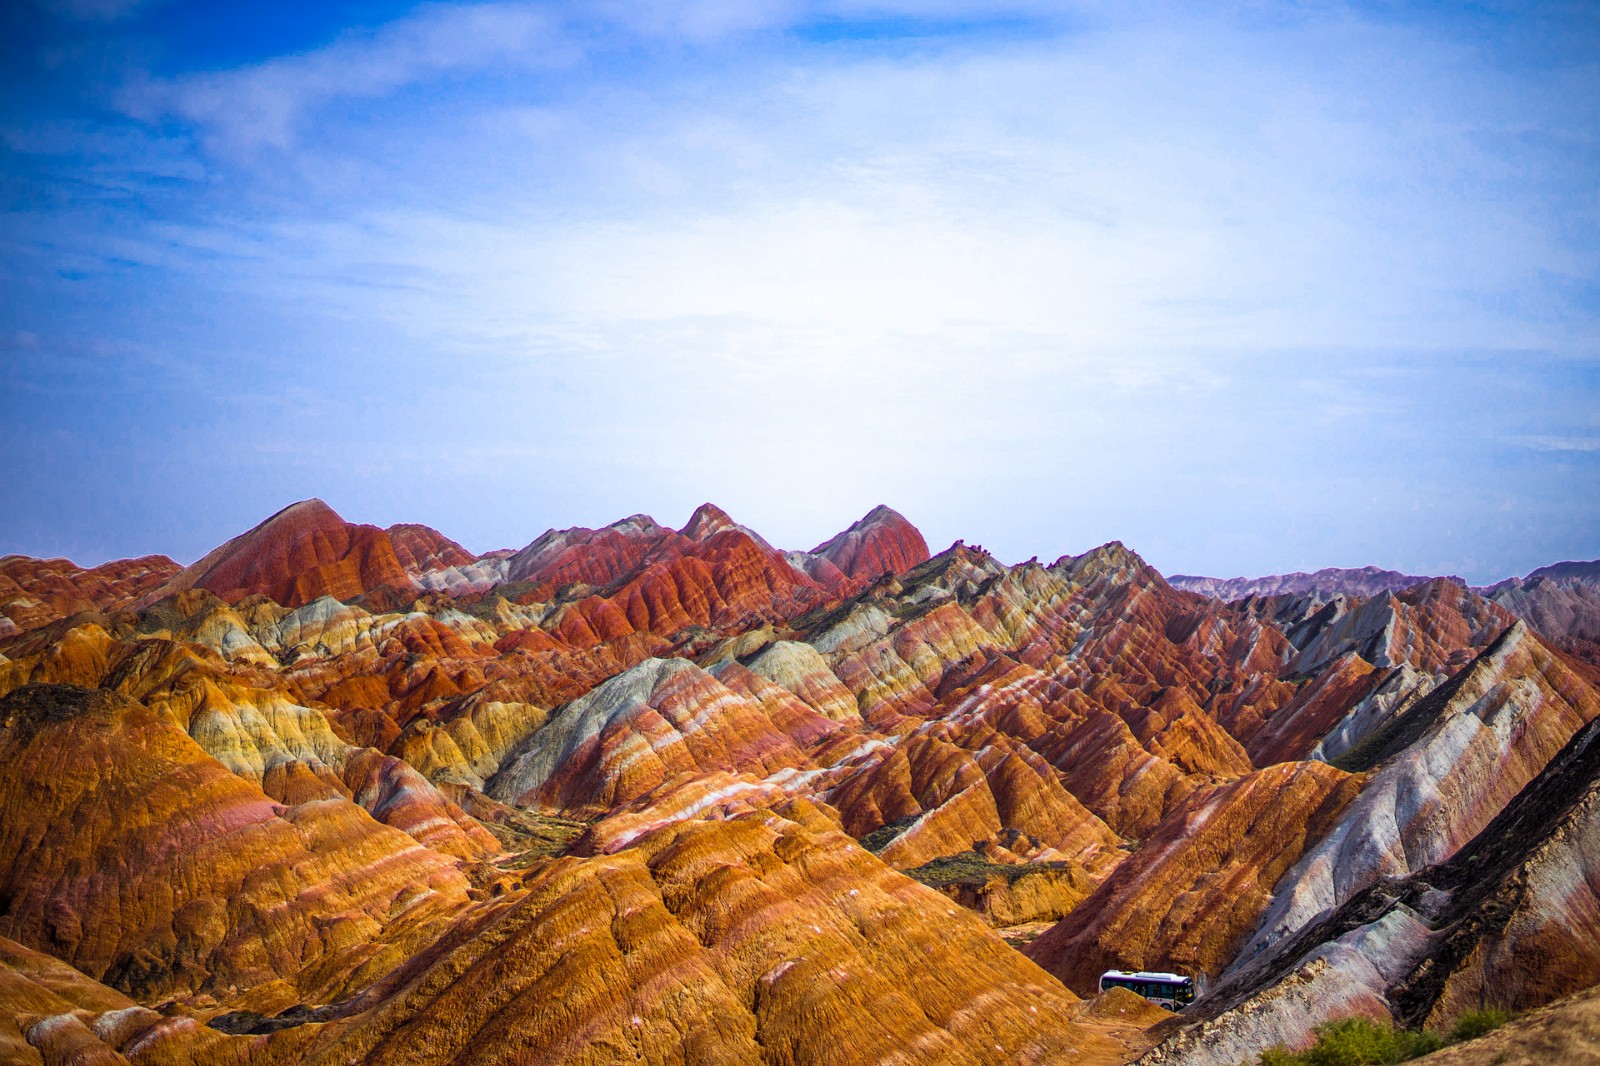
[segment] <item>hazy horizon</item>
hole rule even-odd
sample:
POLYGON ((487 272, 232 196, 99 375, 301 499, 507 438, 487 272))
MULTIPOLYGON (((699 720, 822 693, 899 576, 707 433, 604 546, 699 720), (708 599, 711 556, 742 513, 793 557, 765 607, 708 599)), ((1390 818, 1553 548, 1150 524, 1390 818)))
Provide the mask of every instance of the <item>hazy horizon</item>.
POLYGON ((30 0, 0 13, 0 160, 6 228, 0 239, 0 551, 96 562, 158 552, 188 563, 293 501, 318 496, 355 523, 424 522, 476 551, 525 545, 546 528, 601 525, 640 512, 676 529, 707 500, 783 548, 811 548, 884 502, 919 526, 934 552, 960 538, 1015 563, 1122 541, 1163 572, 1228 578, 1367 565, 1486 584, 1558 561, 1600 558, 1600 14, 1586 4, 1238 3, 1216 5, 868 0, 642 3, 286 4, 259 11, 180 0, 30 0))

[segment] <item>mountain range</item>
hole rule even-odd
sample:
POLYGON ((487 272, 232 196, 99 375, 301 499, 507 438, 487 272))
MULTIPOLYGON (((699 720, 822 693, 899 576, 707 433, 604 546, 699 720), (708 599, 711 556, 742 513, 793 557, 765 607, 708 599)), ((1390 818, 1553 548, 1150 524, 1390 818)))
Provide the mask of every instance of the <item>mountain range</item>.
POLYGON ((355 525, 316 499, 288 507, 185 567, 161 555, 80 568, 64 560, 0 558, 0 1060, 24 1063, 494 1063, 1241 1062, 1349 1013, 1438 1028, 1483 1005, 1532 1011, 1600 982, 1600 563, 1562 563, 1486 588, 1368 568, 1257 579, 1165 578, 1122 543, 1011 567, 960 541, 935 555, 910 521, 883 506, 810 551, 781 550, 708 503, 677 530, 638 514, 599 529, 548 530, 523 547, 477 555, 425 525, 355 525), (1195 974, 1205 994, 1180 1016, 1098 992, 1098 975, 1111 968, 1195 974))
MULTIPOLYGON (((1567 561, 1541 567, 1522 577, 1515 577, 1473 590, 1529 622, 1545 638, 1592 663, 1600 663, 1600 560, 1584 562, 1567 561)), ((1327 568, 1310 574, 1300 572, 1255 578, 1223 579, 1174 574, 1168 581, 1175 588, 1229 601, 1285 595, 1315 595, 1368 598, 1443 579, 1464 585, 1462 578, 1414 576, 1370 566, 1356 569, 1327 568)))

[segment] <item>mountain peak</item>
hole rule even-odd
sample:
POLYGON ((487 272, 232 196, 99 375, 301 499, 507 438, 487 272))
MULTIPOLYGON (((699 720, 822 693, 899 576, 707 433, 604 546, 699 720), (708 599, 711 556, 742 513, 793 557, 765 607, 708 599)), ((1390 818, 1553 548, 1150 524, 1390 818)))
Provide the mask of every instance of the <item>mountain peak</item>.
POLYGON ((469 565, 479 558, 453 540, 427 525, 416 523, 399 523, 387 527, 384 531, 403 567, 413 575, 435 570, 469 565))
POLYGON ((1143 578, 1154 577, 1163 581, 1158 573, 1136 552, 1119 540, 1111 540, 1078 556, 1066 556, 1053 565, 1060 566, 1064 563, 1074 580, 1085 583, 1108 572, 1121 572, 1143 578))
POLYGON ((286 606, 297 607, 327 594, 346 601, 384 584, 410 591, 412 583, 399 561, 387 533, 373 526, 349 524, 324 500, 313 498, 293 503, 213 550, 146 598, 150 600, 191 588, 204 588, 233 603, 249 595, 263 594, 286 606))
POLYGON ((617 532, 629 537, 653 537, 668 531, 649 515, 640 513, 632 515, 609 524, 605 529, 617 532))
POLYGON ((901 573, 930 558, 927 544, 921 533, 903 515, 881 503, 847 529, 814 549, 808 554, 824 558, 849 577, 870 579, 886 572, 901 573))
POLYGON ((311 497, 293 503, 281 509, 261 524, 265 525, 282 516, 293 515, 329 515, 336 519, 342 520, 335 510, 325 501, 318 497, 311 497))
POLYGON ((877 504, 851 528, 862 529, 876 525, 895 523, 910 525, 909 521, 899 512, 885 504, 877 504))
POLYGON ((693 540, 702 541, 726 529, 735 528, 737 524, 732 519, 724 510, 712 503, 707 502, 702 504, 695 510, 688 523, 680 530, 681 534, 693 540))

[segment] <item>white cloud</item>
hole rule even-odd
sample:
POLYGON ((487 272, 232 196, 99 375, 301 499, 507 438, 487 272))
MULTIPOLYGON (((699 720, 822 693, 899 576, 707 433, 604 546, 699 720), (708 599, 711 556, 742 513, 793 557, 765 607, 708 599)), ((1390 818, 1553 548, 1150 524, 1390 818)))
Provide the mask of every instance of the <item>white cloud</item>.
POLYGON ((211 142, 238 151, 264 145, 286 149, 294 142, 299 124, 309 112, 338 100, 379 97, 422 81, 453 73, 501 66, 525 69, 567 63, 579 54, 549 12, 525 3, 492 3, 467 6, 428 6, 368 33, 349 34, 322 48, 228 70, 136 84, 123 93, 122 104, 134 116, 152 121, 171 114, 197 125, 211 142))
MULTIPOLYGON (((757 31, 779 29, 814 17, 861 18, 910 16, 934 19, 1029 17, 1097 7, 1094 3, 1064 4, 1030 0, 1002 5, 855 0, 809 3, 804 0, 605 0, 539 3, 526 0, 505 0, 467 5, 429 4, 373 30, 348 33, 326 46, 239 67, 170 79, 137 81, 121 94, 121 107, 146 122, 174 116, 197 126, 213 147, 239 152, 262 146, 289 148, 308 113, 337 100, 379 97, 446 74, 499 67, 521 69, 573 64, 590 52, 640 39, 706 46, 757 31)), ((117 18, 155 0, 49 0, 48 6, 82 17, 117 18)))
MULTIPOLYGON (((1582 286, 1598 275, 1582 72, 1517 74, 1458 41, 1351 18, 1168 21, 1084 4, 1096 23, 883 47, 759 32, 811 14, 977 18, 973 5, 850 0, 808 7, 711 1, 673 5, 434 8, 310 52, 144 87, 139 114, 192 122, 212 151, 206 183, 185 180, 151 212, 57 249, 120 261, 168 300, 160 332, 186 327, 207 338, 179 354, 198 363, 219 350, 218 393, 251 376, 258 396, 314 375, 332 415, 228 419, 229 431, 294 442, 313 469, 339 433, 344 454, 403 456, 410 491, 488 492, 545 524, 602 520, 645 507, 672 513, 711 497, 787 544, 808 545, 883 499, 927 522, 931 540, 963 535, 1047 555, 1116 537, 1173 552, 1228 546, 1231 562, 1174 555, 1186 571, 1281 569, 1260 553, 1293 540, 1297 559, 1342 535, 1341 561, 1420 567, 1386 556, 1396 516, 1424 495, 1470 517, 1473 483, 1516 484, 1493 464, 1560 465, 1540 452, 1594 450, 1584 436, 1525 436, 1549 426, 1579 428, 1593 389, 1558 387, 1508 358, 1505 380, 1532 383, 1520 400, 1451 365, 1458 351, 1592 353, 1597 319, 1582 286), (481 485, 450 465, 459 455, 504 456, 481 485)), ((1064 6, 1017 2, 1007 12, 1048 16, 1064 6)))
POLYGON ((1482 152, 1462 142, 1457 122, 1489 123, 1477 101, 1512 89, 1450 64, 1458 55, 1400 57, 1415 41, 1355 37, 1372 54, 1365 68, 1308 76, 1298 66, 1322 39, 1289 32, 1271 40, 1273 59, 1251 65, 1226 33, 1109 34, 1091 50, 1057 42, 1017 43, 978 54, 745 69, 707 95, 681 88, 664 104, 624 88, 542 111, 536 129, 519 136, 512 123, 463 123, 417 148, 421 170, 437 163, 449 204, 379 203, 328 226, 268 235, 294 268, 346 279, 382 263, 434 292, 433 302, 408 296, 395 313, 494 336, 527 335, 565 323, 762 322, 773 333, 820 325, 867 340, 987 329, 997 336, 1032 336, 1063 350, 1284 349, 1375 346, 1421 348, 1562 347, 1584 330, 1558 314, 1507 316, 1481 293, 1510 291, 1531 302, 1553 299, 1529 281, 1535 267, 1583 273, 1560 234, 1480 182, 1482 152), (1411 109, 1364 111, 1332 103, 1345 80, 1378 77, 1395 64, 1397 83, 1429 76, 1411 109), (528 197, 511 187, 480 192, 466 159, 539 173, 572 168, 528 197))

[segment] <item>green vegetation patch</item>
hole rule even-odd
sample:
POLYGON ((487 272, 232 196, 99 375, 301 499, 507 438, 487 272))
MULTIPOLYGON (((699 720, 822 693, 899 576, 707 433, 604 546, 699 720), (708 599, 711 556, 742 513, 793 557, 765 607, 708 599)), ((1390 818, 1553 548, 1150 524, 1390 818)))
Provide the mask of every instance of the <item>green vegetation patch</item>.
POLYGON ((1512 1012, 1492 1007, 1487 1009, 1468 1011, 1457 1020, 1450 1033, 1451 1042, 1457 1042, 1471 1040, 1485 1035, 1499 1028, 1512 1019, 1512 1012))
POLYGON ((1000 864, 989 862, 976 852, 969 852, 938 858, 920 867, 904 871, 911 878, 931 887, 939 888, 954 884, 981 886, 998 876, 1013 884, 1022 877, 1041 871, 1069 871, 1072 864, 1061 862, 1014 864, 1000 864))
POLYGON ((1267 1050, 1260 1055, 1260 1066, 1362 1066, 1399 1063, 1425 1055, 1444 1046, 1444 1038, 1435 1033, 1400 1029, 1362 1017, 1352 1017, 1326 1023, 1317 1027, 1317 1042, 1300 1052, 1290 1052, 1280 1047, 1267 1050))
POLYGON ((1402 1029, 1361 1017, 1353 1017, 1325 1023, 1316 1028, 1317 1040, 1313 1045, 1299 1052, 1291 1052, 1281 1046, 1264 1051, 1259 1058, 1260 1066, 1378 1066, 1409 1061, 1431 1053, 1451 1043, 1474 1039, 1497 1029, 1512 1017, 1510 1013, 1494 1008, 1466 1012, 1456 1023, 1448 1037, 1435 1032, 1402 1029))
POLYGON ((871 831, 858 840, 862 847, 874 854, 878 854, 915 822, 918 816, 908 816, 871 831))

